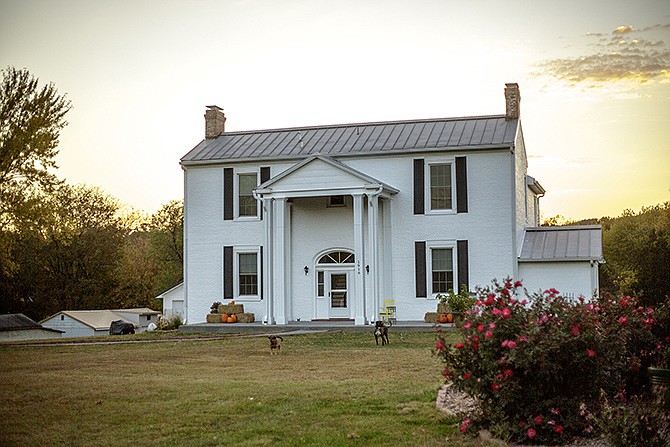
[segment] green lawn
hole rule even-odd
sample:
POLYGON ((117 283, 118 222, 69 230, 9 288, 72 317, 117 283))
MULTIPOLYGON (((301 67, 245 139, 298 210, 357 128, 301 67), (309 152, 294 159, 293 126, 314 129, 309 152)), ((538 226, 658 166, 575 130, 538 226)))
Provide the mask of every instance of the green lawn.
POLYGON ((475 444, 458 433, 458 421, 444 416, 434 406, 436 393, 443 381, 440 362, 430 354, 435 339, 432 333, 392 333, 390 346, 375 346, 372 333, 326 333, 284 337, 281 356, 270 356, 268 338, 232 336, 209 341, 192 340, 123 344, 36 346, 0 345, 0 445, 89 446, 126 445, 149 446, 269 446, 458 446, 475 444))

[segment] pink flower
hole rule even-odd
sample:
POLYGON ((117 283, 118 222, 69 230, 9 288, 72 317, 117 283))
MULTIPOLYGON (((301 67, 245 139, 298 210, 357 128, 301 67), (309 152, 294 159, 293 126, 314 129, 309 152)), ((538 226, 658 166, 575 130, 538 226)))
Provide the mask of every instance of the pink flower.
POLYGON ((495 294, 492 293, 488 295, 486 301, 483 303, 490 306, 494 304, 495 294))
POLYGON ((570 333, 572 336, 576 336, 580 335, 580 325, 578 324, 576 324, 572 326, 570 333))
POLYGON ((546 423, 549 425, 555 426, 554 425, 557 423, 553 420, 551 420, 546 423))
POLYGON ((490 323, 489 326, 490 329, 495 329, 496 326, 495 323, 490 323))
MULTIPOLYGON (((510 293, 508 289, 503 289, 502 292, 503 295, 507 297, 511 296, 510 295, 510 293)), ((511 287, 511 284, 510 285, 511 287)))
POLYGON ((470 422, 470 420, 469 418, 465 418, 462 423, 460 427, 460 431, 463 432, 465 432, 467 429, 470 422))
POLYGON ((454 345, 454 348, 459 349, 463 348, 465 346, 464 343, 460 342, 462 343, 458 343, 454 345))
POLYGON ((511 317, 511 313, 510 309, 506 307, 502 311, 502 315, 503 319, 508 319, 511 317))
POLYGON ((524 421, 519 421, 518 423, 519 427, 524 428, 526 426, 526 422, 524 421))
POLYGON ((542 416, 538 415, 533 418, 533 420, 536 424, 540 424, 544 421, 543 420, 542 416))
POLYGON ((554 432, 555 432, 562 435, 564 431, 564 427, 562 425, 558 425, 554 427, 554 432))
POLYGON ((596 351, 590 349, 586 349, 587 356, 590 358, 592 358, 596 356, 596 351))
POLYGON ((618 320, 619 323, 623 325, 626 325, 627 323, 627 321, 626 317, 620 317, 618 320))
POLYGON ((436 349, 438 349, 440 351, 445 351, 445 347, 441 340, 438 340, 436 343, 436 349))
POLYGON ((510 349, 514 349, 517 347, 517 343, 511 340, 504 340, 501 345, 502 347, 506 347, 510 349))
POLYGON ((469 372, 467 372, 463 374, 462 378, 465 380, 466 380, 470 378, 472 374, 469 372))
POLYGON ((441 374, 446 378, 450 378, 451 377, 451 373, 446 367, 441 374))
POLYGON ((518 280, 516 282, 515 280, 514 287, 521 287, 522 285, 522 281, 518 280))
POLYGON ((493 308, 492 311, 493 314, 497 316, 501 314, 501 310, 497 308, 493 308))
POLYGON ((481 325, 478 325, 477 329, 479 332, 483 332, 485 330, 485 326, 483 324, 479 324, 481 325))
POLYGON ((471 327, 471 323, 470 322, 466 322, 463 326, 463 328, 468 329, 471 327))
POLYGON ((485 338, 488 339, 492 338, 493 336, 493 332, 489 331, 486 331, 485 334, 485 338))
POLYGON ((529 428, 527 431, 527 436, 531 439, 533 439, 536 435, 537 434, 535 430, 533 428, 529 428))
POLYGON ((553 414, 557 415, 560 414, 560 410, 555 408, 550 408, 550 412, 553 414))
POLYGON ((503 376, 505 379, 509 379, 509 378, 513 377, 514 373, 513 372, 511 369, 507 369, 503 371, 503 376))
POLYGON ((506 288, 510 288, 512 287, 512 283, 508 281, 506 283, 505 281, 505 286, 506 288))
POLYGON ((500 389, 500 385, 496 382, 494 382, 491 386, 491 387, 493 391, 498 391, 500 389))
POLYGON ((521 301, 520 304, 525 306, 525 305, 529 302, 525 299, 521 301))

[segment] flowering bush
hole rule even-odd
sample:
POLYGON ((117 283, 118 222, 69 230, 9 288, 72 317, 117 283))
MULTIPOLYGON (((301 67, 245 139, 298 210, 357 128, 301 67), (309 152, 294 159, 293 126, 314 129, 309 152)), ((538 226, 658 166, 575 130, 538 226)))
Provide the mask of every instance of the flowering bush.
POLYGON ((632 297, 595 299, 591 301, 563 299, 554 288, 532 297, 520 296, 521 282, 508 279, 501 284, 495 281, 491 287, 478 288, 476 306, 466 314, 458 329, 463 341, 449 346, 439 332, 435 350, 445 363, 444 376, 476 400, 478 407, 461 425, 462 432, 486 427, 500 437, 526 443, 558 444, 569 441, 572 437, 589 435, 599 428, 595 422, 602 410, 601 389, 605 396, 622 396, 638 394, 647 387, 646 368, 660 347, 657 339, 652 332, 655 322, 653 309, 639 307, 632 297))

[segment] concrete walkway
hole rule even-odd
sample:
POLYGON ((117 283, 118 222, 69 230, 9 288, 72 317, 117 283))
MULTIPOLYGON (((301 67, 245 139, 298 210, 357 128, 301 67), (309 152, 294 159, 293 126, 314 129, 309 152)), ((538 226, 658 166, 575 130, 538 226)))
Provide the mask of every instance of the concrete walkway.
MULTIPOLYGON (((331 331, 341 331, 364 332, 373 331, 373 325, 356 325, 351 321, 319 321, 299 322, 295 321, 285 325, 265 325, 259 322, 251 323, 236 323, 232 324, 216 323, 200 323, 180 326, 179 332, 188 333, 234 333, 243 334, 260 333, 264 334, 271 333, 289 333, 293 334, 296 332, 303 333, 331 331)), ((399 321, 391 327, 391 331, 420 332, 431 332, 435 331, 437 327, 431 323, 426 323, 422 321, 399 321)), ((449 324, 439 325, 446 330, 454 325, 449 324)))

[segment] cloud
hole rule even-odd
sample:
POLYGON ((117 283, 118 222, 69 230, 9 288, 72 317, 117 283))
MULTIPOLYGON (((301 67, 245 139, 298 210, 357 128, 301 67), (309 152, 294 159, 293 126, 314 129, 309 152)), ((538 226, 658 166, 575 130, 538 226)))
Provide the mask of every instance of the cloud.
POLYGON ((552 59, 538 64, 539 71, 535 75, 552 77, 572 83, 597 83, 593 87, 597 87, 598 83, 605 83, 615 81, 633 81, 638 84, 656 81, 664 82, 670 80, 670 52, 662 40, 650 40, 638 36, 638 34, 645 34, 658 30, 670 29, 670 24, 658 24, 638 30, 629 25, 617 27, 611 34, 609 39, 603 39, 604 33, 587 32, 587 37, 599 37, 593 53, 577 57, 552 59))
POLYGON ((619 35, 626 34, 630 33, 634 31, 633 27, 629 25, 624 25, 626 26, 620 26, 615 29, 612 33, 612 34, 619 35))

